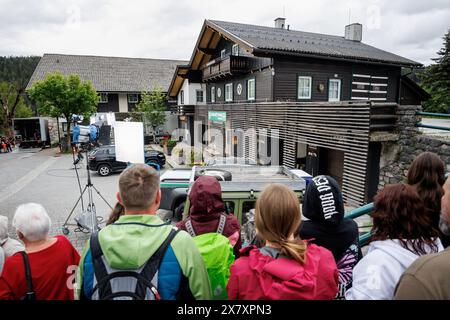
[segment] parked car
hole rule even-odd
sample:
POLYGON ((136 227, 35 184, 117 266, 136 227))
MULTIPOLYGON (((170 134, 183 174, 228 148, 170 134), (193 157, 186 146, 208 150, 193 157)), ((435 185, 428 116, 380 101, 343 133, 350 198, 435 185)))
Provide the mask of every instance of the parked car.
MULTIPOLYGON (((115 145, 108 145, 95 148, 89 154, 89 169, 92 171, 97 171, 100 176, 107 176, 114 172, 123 171, 127 166, 127 162, 116 161, 115 150, 115 145)), ((145 150, 145 163, 151 162, 156 163, 161 167, 165 166, 166 160, 165 156, 162 152, 154 150, 145 150)))

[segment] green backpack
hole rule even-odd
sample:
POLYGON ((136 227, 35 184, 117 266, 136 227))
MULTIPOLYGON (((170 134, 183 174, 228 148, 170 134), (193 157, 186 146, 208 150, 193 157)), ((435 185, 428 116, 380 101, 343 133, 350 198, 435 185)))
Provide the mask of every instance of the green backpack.
POLYGON ((230 267, 235 259, 233 252, 233 248, 228 238, 222 235, 226 220, 226 216, 221 214, 219 225, 216 232, 208 233, 197 236, 192 226, 190 219, 186 221, 185 225, 188 232, 193 238, 202 256, 206 267, 210 282, 213 299, 218 300, 223 300, 228 299, 226 288, 230 274, 230 267))

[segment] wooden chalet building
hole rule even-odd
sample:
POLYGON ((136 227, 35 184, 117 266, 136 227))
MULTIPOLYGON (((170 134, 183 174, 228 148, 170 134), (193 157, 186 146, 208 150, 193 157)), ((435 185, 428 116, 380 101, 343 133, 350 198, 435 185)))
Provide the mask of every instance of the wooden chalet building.
MULTIPOLYGON (((383 133, 392 133, 396 124, 396 109, 399 104, 419 105, 428 96, 415 83, 402 75, 402 69, 418 67, 419 63, 362 43, 362 25, 357 23, 346 26, 344 36, 327 35, 293 30, 286 26, 284 18, 276 18, 274 27, 259 26, 220 21, 205 20, 190 60, 188 64, 178 66, 169 88, 169 97, 178 98, 178 112, 180 119, 180 126, 190 130, 192 136, 194 120, 203 121, 202 132, 207 128, 216 128, 223 131, 226 136, 230 129, 279 129, 279 150, 270 150, 271 157, 279 157, 279 162, 290 167, 300 166, 313 175, 326 174, 334 176, 341 185, 347 202, 353 205, 359 205, 371 199, 377 189, 379 164, 383 133), (212 111, 222 113, 221 121, 211 117, 212 111), (183 95, 187 94, 199 98, 187 103, 183 95), (372 139, 375 132, 378 139, 372 139)), ((244 156, 255 158, 258 151, 246 141, 244 145, 244 156)), ((227 136, 223 145, 229 154, 239 155, 226 143, 243 138, 227 136)), ((257 143, 255 148, 260 148, 261 144, 257 143)))
POLYGON ((60 72, 65 75, 78 74, 83 81, 90 80, 100 96, 100 101, 97 108, 99 112, 131 112, 136 105, 140 100, 141 91, 151 91, 158 87, 167 92, 172 76, 176 69, 176 66, 186 62, 178 60, 170 60, 135 58, 112 57, 83 55, 44 54, 37 66, 27 86, 27 91, 38 80, 43 80, 47 74, 55 72, 60 72))

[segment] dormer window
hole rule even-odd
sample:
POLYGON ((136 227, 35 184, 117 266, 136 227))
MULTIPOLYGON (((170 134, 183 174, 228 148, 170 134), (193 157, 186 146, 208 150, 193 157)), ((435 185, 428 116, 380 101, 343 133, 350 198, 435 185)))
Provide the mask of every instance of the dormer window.
POLYGON ((220 56, 222 58, 220 59, 224 59, 226 55, 226 49, 225 49, 221 50, 220 56))

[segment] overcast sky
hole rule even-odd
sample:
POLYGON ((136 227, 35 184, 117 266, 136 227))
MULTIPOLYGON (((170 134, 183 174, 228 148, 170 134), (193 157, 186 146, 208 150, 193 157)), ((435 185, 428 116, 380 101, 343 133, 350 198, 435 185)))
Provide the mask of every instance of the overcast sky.
POLYGON ((442 37, 450 26, 450 0, 370 0, 366 1, 348 0, 341 1, 331 0, 192 0, 41 0, 0 0, 0 55, 41 55, 45 53, 59 53, 189 60, 204 19, 212 19, 271 26, 275 18, 284 14, 291 29, 337 35, 343 35, 345 25, 350 21, 363 23, 363 42, 428 65, 442 46, 442 37))

